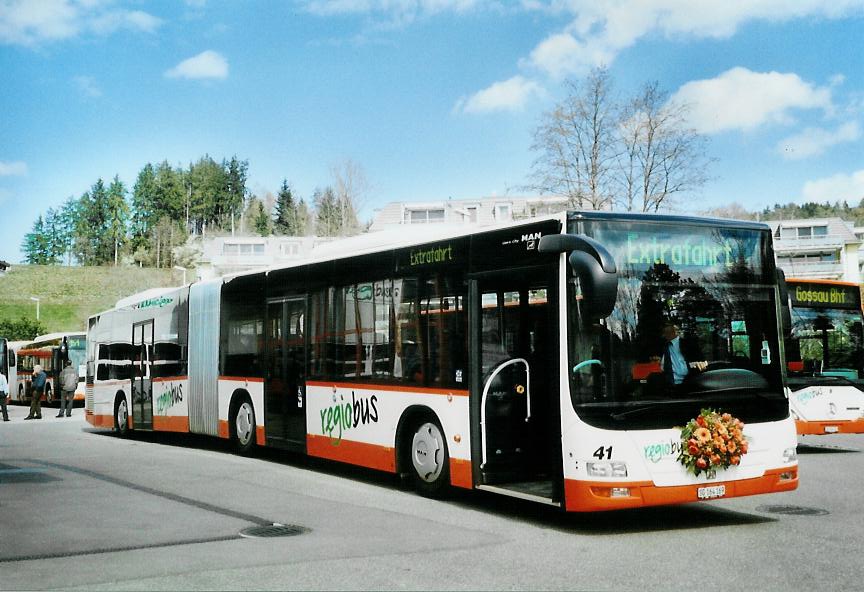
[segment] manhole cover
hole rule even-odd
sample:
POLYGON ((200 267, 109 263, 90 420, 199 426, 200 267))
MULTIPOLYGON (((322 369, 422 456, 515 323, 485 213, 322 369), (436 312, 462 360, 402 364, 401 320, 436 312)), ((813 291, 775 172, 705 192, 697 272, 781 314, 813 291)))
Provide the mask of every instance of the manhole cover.
POLYGON ((301 526, 291 525, 274 524, 270 525, 257 526, 246 528, 240 531, 240 536, 248 538, 270 538, 277 537, 294 536, 306 533, 309 530, 301 526))
POLYGON ((762 512, 787 515, 814 516, 828 515, 830 513, 826 510, 817 508, 806 507, 791 505, 766 505, 757 507, 756 510, 762 512))

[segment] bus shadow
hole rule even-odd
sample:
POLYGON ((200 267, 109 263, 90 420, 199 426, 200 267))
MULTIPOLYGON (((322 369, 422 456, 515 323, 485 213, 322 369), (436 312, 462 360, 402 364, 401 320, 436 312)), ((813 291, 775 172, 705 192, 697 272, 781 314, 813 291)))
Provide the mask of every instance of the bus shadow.
MULTIPOLYGON (((777 518, 699 503, 591 513, 567 513, 553 507, 477 490, 467 490, 453 488, 441 502, 497 517, 501 517, 563 532, 586 535, 613 535, 646 532, 656 532, 771 523, 777 522, 777 518)), ((374 486, 402 491, 415 495, 409 484, 393 474, 308 456, 273 448, 260 448, 250 457, 276 464, 309 470, 374 486)), ((202 435, 159 432, 131 432, 126 438, 134 441, 235 454, 229 441, 202 435)), ((111 438, 121 438, 112 432, 93 428, 83 428, 85 432, 111 438)))
POLYGON ((567 513, 552 507, 478 491, 460 491, 451 497, 451 502, 468 507, 475 511, 493 514, 562 532, 584 535, 612 535, 683 530, 774 523, 777 519, 759 514, 737 511, 701 503, 620 510, 605 512, 567 513))
POLYGON ((816 444, 800 444, 799 442, 797 449, 798 454, 825 454, 848 453, 860 453, 861 449, 843 447, 834 445, 816 444))

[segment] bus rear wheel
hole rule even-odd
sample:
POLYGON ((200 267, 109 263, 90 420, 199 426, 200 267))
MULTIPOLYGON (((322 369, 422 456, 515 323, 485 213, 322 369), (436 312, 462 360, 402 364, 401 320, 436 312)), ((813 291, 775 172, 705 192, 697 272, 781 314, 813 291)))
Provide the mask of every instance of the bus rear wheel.
POLYGON ((230 420, 232 440, 237 451, 241 454, 249 454, 255 446, 256 438, 256 428, 255 413, 251 401, 247 398, 243 398, 235 407, 232 416, 230 420))
POLYGON ((410 439, 405 440, 407 465, 415 490, 422 496, 435 498, 443 496, 449 483, 449 456, 443 431, 436 420, 429 418, 424 418, 416 423, 414 429, 409 432, 410 439))
POLYGON ((128 406, 126 398, 123 394, 119 394, 115 400, 114 421, 114 430, 118 435, 123 436, 128 435, 129 428, 128 427, 128 406))

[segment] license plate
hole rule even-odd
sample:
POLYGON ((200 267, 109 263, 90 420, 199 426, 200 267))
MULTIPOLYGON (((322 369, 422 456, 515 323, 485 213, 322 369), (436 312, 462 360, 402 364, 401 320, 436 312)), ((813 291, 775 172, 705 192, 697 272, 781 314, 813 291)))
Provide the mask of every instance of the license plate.
POLYGON ((838 426, 825 426, 824 428, 824 432, 827 433, 836 433, 840 430, 838 426))
POLYGON ((717 498, 725 496, 725 485, 718 485, 716 486, 700 487, 697 491, 697 495, 698 499, 708 499, 717 498))

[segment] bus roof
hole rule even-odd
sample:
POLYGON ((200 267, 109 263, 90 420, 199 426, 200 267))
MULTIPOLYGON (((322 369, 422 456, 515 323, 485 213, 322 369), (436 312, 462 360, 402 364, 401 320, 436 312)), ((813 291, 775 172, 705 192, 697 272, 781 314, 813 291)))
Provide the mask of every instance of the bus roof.
POLYGON ((46 334, 38 336, 31 341, 23 343, 33 343, 52 340, 61 339, 64 337, 77 336, 86 336, 86 329, 83 329, 79 331, 65 332, 59 332, 46 334))

